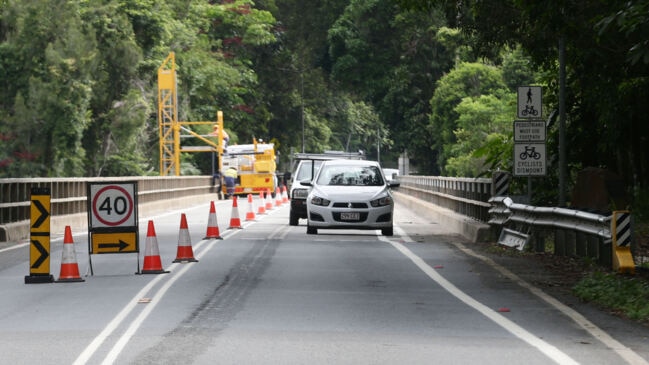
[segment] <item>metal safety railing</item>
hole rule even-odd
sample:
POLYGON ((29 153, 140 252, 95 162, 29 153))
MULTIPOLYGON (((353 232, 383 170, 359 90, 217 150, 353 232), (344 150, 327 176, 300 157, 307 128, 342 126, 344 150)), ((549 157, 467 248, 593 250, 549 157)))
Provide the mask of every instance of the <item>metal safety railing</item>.
POLYGON ((553 207, 539 207, 523 204, 514 203, 510 197, 497 196, 488 200, 491 204, 489 224, 496 228, 510 228, 515 231, 529 236, 534 250, 538 252, 545 252, 550 241, 553 245, 552 249, 555 255, 592 258, 602 265, 611 266, 612 253, 611 246, 613 238, 611 232, 611 217, 572 209, 553 207))
POLYGON ((125 182, 138 181, 138 199, 140 204, 145 204, 187 197, 207 194, 216 192, 212 183, 212 178, 207 176, 167 177, 152 176, 150 177, 119 177, 97 178, 62 178, 0 179, 0 242, 15 239, 22 239, 26 230, 24 226, 28 226, 30 217, 30 202, 31 189, 37 187, 49 188, 51 195, 51 208, 50 213, 52 217, 68 216, 87 212, 87 182, 98 182, 121 181, 125 182))
POLYGON ((398 179, 400 183, 398 190, 404 193, 453 211, 460 214, 485 223, 489 220, 489 210, 491 207, 489 200, 492 195, 492 180, 484 178, 460 178, 429 176, 399 176, 398 179))

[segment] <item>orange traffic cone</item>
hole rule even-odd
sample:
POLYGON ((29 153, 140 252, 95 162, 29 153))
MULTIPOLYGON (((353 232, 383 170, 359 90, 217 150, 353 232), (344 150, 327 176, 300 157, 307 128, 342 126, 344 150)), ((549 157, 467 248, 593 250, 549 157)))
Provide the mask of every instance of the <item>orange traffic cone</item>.
POLYGON ((248 194, 248 202, 249 208, 246 214, 246 221, 250 221, 255 220, 255 215, 254 211, 252 194, 248 194))
POLYGON ((240 229, 242 228, 241 223, 239 216, 237 201, 237 196, 233 196, 232 214, 231 215, 230 221, 230 225, 227 229, 240 229))
POLYGON ((142 274, 153 274, 168 273, 162 267, 158 244, 153 221, 149 220, 146 240, 145 253, 143 265, 142 274))
POLYGON ((286 186, 284 186, 286 185, 282 186, 282 201, 283 203, 287 203, 289 202, 289 198, 288 198, 286 186))
POLYGON ((223 239, 220 235, 215 209, 214 201, 211 201, 210 210, 209 214, 208 221, 207 233, 204 239, 223 239))
POLYGON ((257 214, 264 214, 266 213, 265 206, 264 196, 263 192, 260 192, 259 195, 260 205, 259 205, 257 214))
POLYGON ((273 209, 273 206, 271 198, 271 193, 270 189, 267 189, 266 194, 265 205, 265 209, 268 211, 273 209))
POLYGON ((62 255, 60 276, 57 282, 82 282, 86 281, 80 277, 79 269, 76 257, 70 226, 66 226, 65 230, 62 255))
POLYGON ((180 228, 179 235, 177 253, 176 259, 172 262, 199 262, 194 257, 191 241, 186 218, 184 212, 181 216, 180 228))
POLYGON ((276 187, 275 204, 278 207, 282 205, 282 199, 279 187, 276 187))

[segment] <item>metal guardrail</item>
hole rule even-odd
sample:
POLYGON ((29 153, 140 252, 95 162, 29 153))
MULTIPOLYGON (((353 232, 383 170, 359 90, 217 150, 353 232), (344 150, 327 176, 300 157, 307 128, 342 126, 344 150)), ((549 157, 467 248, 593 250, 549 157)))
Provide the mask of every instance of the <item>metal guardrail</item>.
POLYGON ((546 242, 551 241, 554 245, 553 250, 555 255, 592 258, 602 265, 610 267, 612 258, 612 239, 610 227, 611 223, 611 217, 571 209, 552 207, 539 207, 514 203, 510 197, 493 197, 489 200, 491 204, 489 224, 498 228, 510 227, 517 231, 531 236, 534 250, 538 252, 546 252, 546 242), (553 236, 551 240, 547 240, 548 236, 553 236))
POLYGON ((613 262, 611 224, 611 217, 572 209, 553 207, 539 207, 516 203, 508 196, 492 196, 493 183, 491 179, 482 179, 414 176, 399 176, 400 184, 399 191, 488 224, 492 227, 492 236, 497 237, 504 230, 513 230, 527 236, 535 252, 545 252, 550 249, 556 255, 589 258, 601 265, 610 267, 613 262))
POLYGON ((488 223, 503 226, 510 222, 530 226, 547 227, 551 228, 566 229, 597 236, 611 241, 610 224, 611 217, 570 209, 554 207, 539 207, 528 205, 514 203, 510 197, 493 197, 488 201, 493 205, 490 211, 491 218, 488 223))

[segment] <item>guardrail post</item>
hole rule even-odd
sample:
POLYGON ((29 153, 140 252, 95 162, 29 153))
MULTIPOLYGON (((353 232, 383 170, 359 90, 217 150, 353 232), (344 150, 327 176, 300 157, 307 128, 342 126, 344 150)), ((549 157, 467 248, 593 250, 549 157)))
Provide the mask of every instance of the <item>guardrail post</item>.
POLYGON ((587 243, 587 236, 585 233, 577 232, 575 234, 575 252, 578 258, 579 257, 589 257, 587 243))
POLYGON ((599 242, 601 241, 598 237, 591 235, 587 235, 586 239, 587 241, 586 246, 587 244, 587 253, 588 257, 595 259, 598 259, 601 253, 599 249, 599 242))
POLYGON ((602 266, 608 267, 612 267, 612 261, 613 263, 612 254, 612 242, 608 240, 608 242, 603 239, 599 239, 599 254, 598 264, 602 266))
POLYGON ((554 255, 561 256, 566 256, 567 249, 566 248, 566 234, 565 230, 561 229, 555 229, 554 255))
POLYGON ((532 236, 533 246, 534 252, 540 253, 545 252, 545 234, 539 231, 536 231, 532 233, 531 238, 532 236))
POLYGON ((575 231, 566 231, 566 256, 573 257, 577 256, 577 236, 575 231))

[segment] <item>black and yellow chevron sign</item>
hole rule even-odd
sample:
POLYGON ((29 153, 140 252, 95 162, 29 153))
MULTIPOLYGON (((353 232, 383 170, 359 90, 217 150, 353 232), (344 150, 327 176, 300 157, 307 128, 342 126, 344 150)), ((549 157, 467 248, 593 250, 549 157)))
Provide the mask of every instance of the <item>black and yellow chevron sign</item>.
POLYGON ((46 187, 32 187, 31 192, 30 219, 30 275, 25 277, 25 283, 46 283, 53 282, 53 277, 50 273, 50 210, 51 196, 50 189, 46 187))

